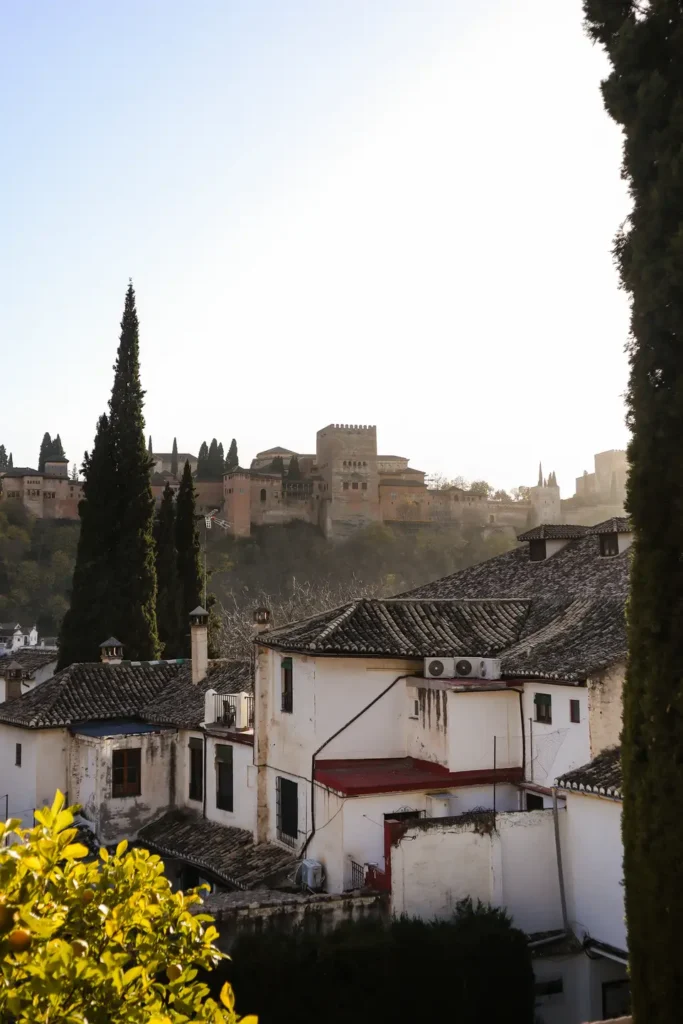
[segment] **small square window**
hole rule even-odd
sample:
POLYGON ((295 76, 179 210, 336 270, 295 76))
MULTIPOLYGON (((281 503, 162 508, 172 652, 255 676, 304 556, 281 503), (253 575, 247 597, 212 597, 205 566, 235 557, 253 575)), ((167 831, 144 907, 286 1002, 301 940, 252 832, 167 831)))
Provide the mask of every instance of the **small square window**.
POLYGON ((534 702, 536 711, 535 720, 540 723, 548 724, 552 724, 552 699, 550 694, 539 693, 535 693, 534 698, 534 702))
POLYGON ((577 699, 570 699, 570 721, 575 724, 579 724, 581 720, 580 715, 580 701, 577 699))
POLYGON ((342 487, 343 485, 343 490, 347 490, 349 489, 349 485, 347 481, 344 481, 342 487))
POLYGON ((352 485, 352 489, 357 490, 358 490, 358 482, 353 482, 352 485))
POLYGON ((604 557, 614 556, 619 554, 618 541, 618 533, 609 533, 607 534, 601 534, 599 538, 600 544, 600 555, 604 557))
POLYGON ((141 748, 133 748, 131 749, 121 749, 113 751, 112 766, 113 770, 112 787, 112 797, 140 796, 141 792, 141 748))
POLYGON ((362 490, 367 490, 367 482, 363 482, 361 486, 362 486, 362 490))

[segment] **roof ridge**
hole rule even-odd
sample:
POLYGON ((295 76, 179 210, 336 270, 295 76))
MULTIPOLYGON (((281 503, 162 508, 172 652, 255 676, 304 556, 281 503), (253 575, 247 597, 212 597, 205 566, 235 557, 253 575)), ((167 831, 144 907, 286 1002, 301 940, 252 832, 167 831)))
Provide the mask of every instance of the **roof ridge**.
POLYGON ((326 626, 319 635, 318 640, 326 639, 356 611, 363 599, 358 599, 344 608, 341 613, 326 626))

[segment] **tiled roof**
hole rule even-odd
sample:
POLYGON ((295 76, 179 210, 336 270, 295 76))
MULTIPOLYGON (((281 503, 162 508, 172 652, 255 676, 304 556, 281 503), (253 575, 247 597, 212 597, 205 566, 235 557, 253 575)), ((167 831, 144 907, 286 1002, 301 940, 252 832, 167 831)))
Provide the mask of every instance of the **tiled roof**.
POLYGON ((21 669, 24 675, 33 675, 37 671, 53 662, 57 662, 58 654, 57 650, 47 650, 40 648, 29 648, 19 648, 7 658, 0 658, 0 678, 4 675, 10 662, 21 669))
POLYGON ((522 545, 511 551, 414 589, 400 596, 431 600, 449 598, 500 598, 504 597, 558 599, 567 601, 577 596, 626 598, 628 591, 628 577, 630 558, 628 551, 609 557, 601 557, 598 536, 585 535, 572 540, 557 553, 541 561, 530 561, 528 546, 522 545))
POLYGON ((204 696, 206 691, 211 688, 222 694, 245 692, 253 693, 253 684, 249 663, 237 661, 210 662, 206 678, 196 685, 191 683, 191 667, 189 663, 182 666, 175 678, 170 681, 159 694, 144 707, 142 713, 145 719, 156 724, 173 726, 181 728, 198 728, 204 719, 204 696))
POLYGON ((517 640, 529 611, 529 600, 505 600, 423 601, 407 599, 372 600, 362 599, 305 620, 263 633, 257 638, 260 644, 294 651, 339 654, 411 657, 472 655, 493 656, 517 640))
POLYGON ((153 662, 109 664, 98 663, 74 664, 58 673, 49 680, 12 702, 0 705, 0 721, 34 728, 66 726, 78 721, 116 719, 140 716, 142 708, 158 695, 179 670, 179 662, 153 662))
POLYGON ((228 660, 210 662, 206 678, 196 685, 191 682, 191 663, 180 661, 153 662, 89 663, 73 664, 33 690, 8 704, 0 704, 0 721, 35 728, 63 727, 79 722, 132 719, 179 728, 198 728, 204 718, 204 693, 210 687, 220 693, 253 692, 249 663, 228 660))
POLYGON ((592 534, 617 533, 632 533, 632 527, 630 517, 613 517, 606 520, 589 528, 588 532, 592 534))
POLYGON ((43 473, 30 467, 14 467, 3 472, 2 476, 9 478, 16 478, 28 475, 42 476, 43 473))
POLYGON ((559 524, 541 524, 519 535, 517 539, 520 541, 528 541, 538 539, 574 539, 585 535, 590 529, 582 525, 559 524))
POLYGON ((164 855, 177 858, 211 873, 225 883, 241 890, 250 889, 264 884, 270 878, 286 871, 295 865, 295 857, 291 852, 271 843, 254 844, 252 834, 245 830, 218 824, 187 812, 173 811, 145 826, 138 832, 138 841, 164 855))
POLYGON ((612 747, 603 751, 589 763, 567 773, 557 780, 557 786, 564 789, 580 791, 594 794, 622 798, 622 771, 619 747, 612 747))

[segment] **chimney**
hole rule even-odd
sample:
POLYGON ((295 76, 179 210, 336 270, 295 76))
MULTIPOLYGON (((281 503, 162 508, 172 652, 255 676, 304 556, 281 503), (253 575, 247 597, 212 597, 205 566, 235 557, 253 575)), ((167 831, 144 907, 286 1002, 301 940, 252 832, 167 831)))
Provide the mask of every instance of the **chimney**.
POLYGON ((208 667, 208 612, 199 605, 190 614, 192 683, 197 684, 206 678, 208 667))
POLYGON ((111 637, 100 645, 101 659, 102 664, 112 664, 117 665, 121 663, 123 656, 123 646, 119 640, 113 637, 111 637))
POLYGON ((271 622, 271 613, 269 609, 265 607, 258 607, 253 614, 253 629, 255 634, 259 634, 270 628, 271 622))

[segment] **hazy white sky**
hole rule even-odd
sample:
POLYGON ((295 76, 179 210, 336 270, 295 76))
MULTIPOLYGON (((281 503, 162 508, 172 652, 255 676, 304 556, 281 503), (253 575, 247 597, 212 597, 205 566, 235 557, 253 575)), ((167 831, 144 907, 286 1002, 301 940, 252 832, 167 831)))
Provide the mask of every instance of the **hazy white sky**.
POLYGON ((35 464, 42 433, 60 431, 69 458, 80 460, 108 398, 125 288, 132 275, 138 296, 147 423, 157 450, 169 450, 175 434, 182 450, 196 451, 202 439, 237 437, 242 462, 275 443, 304 452, 314 450, 316 430, 330 422, 377 423, 381 452, 406 455, 420 469, 487 479, 501 487, 535 482, 538 462, 556 471, 565 497, 596 451, 625 445, 624 407, 628 309, 610 260, 611 239, 629 204, 619 175, 620 134, 603 111, 599 88, 607 63, 582 33, 580 0, 281 0, 121 0, 117 5, 39 1, 5 6, 0 69, 4 160, 0 172, 0 305, 4 382, 0 411, 0 441, 13 451, 15 464, 35 464))

